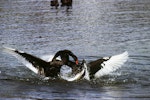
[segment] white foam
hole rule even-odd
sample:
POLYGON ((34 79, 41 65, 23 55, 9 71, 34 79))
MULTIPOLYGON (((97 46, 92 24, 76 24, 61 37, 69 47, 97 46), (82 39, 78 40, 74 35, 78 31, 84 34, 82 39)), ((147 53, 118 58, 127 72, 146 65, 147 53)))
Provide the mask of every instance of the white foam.
POLYGON ((41 60, 42 59, 49 62, 50 61, 51 61, 54 56, 55 55, 43 55, 45 56, 41 56, 41 60))
POLYGON ((69 77, 72 73, 72 68, 66 65, 62 65, 64 66, 61 66, 60 73, 62 76, 66 76, 69 77))
POLYGON ((69 76, 64 74, 60 74, 60 77, 65 80, 68 81, 75 81, 80 79, 84 73, 85 71, 84 67, 81 72, 80 72, 75 75, 71 75, 73 76, 69 75, 69 76))
MULTIPOLYGON (((43 55, 45 56, 41 56, 41 60, 42 59, 49 62, 52 61, 52 60, 54 56, 55 55, 43 55)), ((59 57, 56 58, 57 60, 61 60, 61 58, 59 57)))

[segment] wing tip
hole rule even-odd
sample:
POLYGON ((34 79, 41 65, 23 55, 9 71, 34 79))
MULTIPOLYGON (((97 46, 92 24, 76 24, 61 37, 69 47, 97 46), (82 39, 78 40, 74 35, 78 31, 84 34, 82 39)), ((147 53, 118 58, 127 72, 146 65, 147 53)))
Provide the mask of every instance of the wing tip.
POLYGON ((2 51, 9 54, 14 55, 16 55, 15 51, 17 50, 9 47, 3 46, 3 47, 2 51))
POLYGON ((3 50, 4 52, 12 54, 20 52, 18 53, 26 53, 24 51, 18 50, 10 47, 4 46, 3 45, 3 50))
POLYGON ((129 55, 128 51, 124 51, 126 52, 122 53, 128 57, 129 55))
POLYGON ((129 56, 129 55, 128 51, 124 51, 126 52, 122 53, 123 58, 124 56, 125 61, 123 62, 126 62, 128 60, 129 56))
POLYGON ((30 62, 27 61, 24 57, 19 54, 19 53, 23 53, 25 52, 15 49, 9 47, 3 46, 3 51, 9 54, 10 54, 15 57, 19 60, 22 62, 20 63, 22 63, 28 68, 35 73, 38 74, 38 70, 34 67, 33 66, 30 62))
POLYGON ((4 50, 13 51, 17 50, 6 46, 3 46, 3 50, 6 51, 4 50))

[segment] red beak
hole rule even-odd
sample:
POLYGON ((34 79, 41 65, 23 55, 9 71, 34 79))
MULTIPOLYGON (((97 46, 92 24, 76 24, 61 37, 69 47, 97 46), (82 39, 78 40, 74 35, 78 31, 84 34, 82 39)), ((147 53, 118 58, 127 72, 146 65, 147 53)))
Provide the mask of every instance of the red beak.
POLYGON ((78 65, 78 60, 75 61, 76 65, 78 65))

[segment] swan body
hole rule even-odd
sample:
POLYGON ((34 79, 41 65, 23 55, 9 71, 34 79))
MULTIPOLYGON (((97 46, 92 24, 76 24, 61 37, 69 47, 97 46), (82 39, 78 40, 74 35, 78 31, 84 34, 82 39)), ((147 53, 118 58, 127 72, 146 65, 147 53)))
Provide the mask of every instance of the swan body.
MULTIPOLYGON (((80 67, 82 68, 78 68, 78 72, 75 74, 71 74, 74 73, 72 69, 68 67, 67 65, 68 69, 63 66, 50 66, 50 62, 51 62, 54 55, 50 55, 49 58, 50 59, 45 60, 43 57, 43 59, 24 52, 25 51, 22 51, 7 47, 4 47, 4 51, 12 55, 22 62, 26 67, 36 74, 41 74, 39 75, 45 76, 45 80, 46 79, 50 79, 46 77, 50 77, 57 76, 62 79, 68 81, 73 81, 81 79, 84 79, 89 81, 94 78, 100 78, 100 77, 108 74, 115 71, 120 68, 126 62, 128 58, 128 52, 126 51, 120 54, 109 57, 104 57, 97 60, 86 63, 84 59, 81 65, 80 63, 80 67)), ((56 59, 59 61, 61 61, 61 59, 59 58, 56 59)))

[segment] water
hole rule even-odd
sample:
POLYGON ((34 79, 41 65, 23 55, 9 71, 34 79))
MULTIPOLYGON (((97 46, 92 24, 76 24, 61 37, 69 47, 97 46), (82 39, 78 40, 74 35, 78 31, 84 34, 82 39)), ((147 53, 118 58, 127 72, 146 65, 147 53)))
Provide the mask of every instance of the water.
POLYGON ((66 10, 66 8, 51 9, 49 0, 1 0, 0 3, 0 50, 2 50, 2 46, 7 46, 19 49, 40 57, 40 56, 53 54, 62 49, 70 49, 78 56, 80 60, 85 59, 88 61, 94 60, 104 56, 109 56, 121 53, 125 51, 128 51, 130 55, 128 62, 123 65, 122 68, 112 73, 97 80, 93 80, 92 82, 83 81, 73 82, 69 82, 58 80, 43 81, 37 76, 22 65, 18 60, 11 56, 0 51, 0 98, 4 100, 12 99, 13 100, 18 99, 22 100, 53 99, 77 99, 88 100, 90 99, 95 100, 99 99, 104 100, 136 100, 140 99, 149 100, 150 98, 150 50, 150 0, 74 0, 72 9, 66 10))

